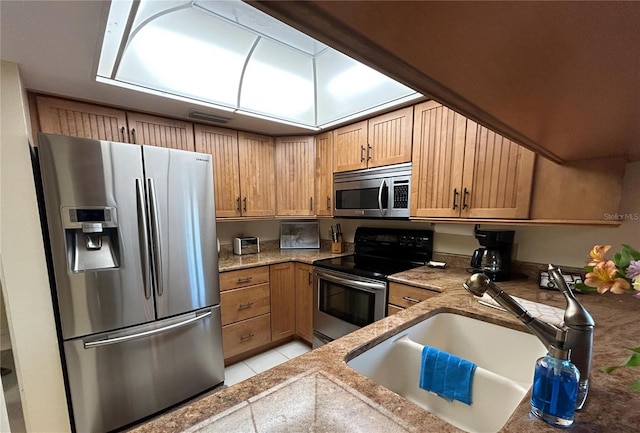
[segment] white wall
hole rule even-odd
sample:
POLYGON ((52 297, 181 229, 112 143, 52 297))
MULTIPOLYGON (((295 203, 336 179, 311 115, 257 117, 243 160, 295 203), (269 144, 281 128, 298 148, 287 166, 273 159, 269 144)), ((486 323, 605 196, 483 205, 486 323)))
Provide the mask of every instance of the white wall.
POLYGON ((26 428, 30 432, 65 432, 70 430, 62 373, 42 238, 28 144, 30 132, 27 114, 26 99, 21 84, 17 65, 2 60, 0 74, 1 93, 0 106, 1 111, 0 124, 0 267, 3 271, 0 275, 4 299, 7 306, 7 316, 26 428))

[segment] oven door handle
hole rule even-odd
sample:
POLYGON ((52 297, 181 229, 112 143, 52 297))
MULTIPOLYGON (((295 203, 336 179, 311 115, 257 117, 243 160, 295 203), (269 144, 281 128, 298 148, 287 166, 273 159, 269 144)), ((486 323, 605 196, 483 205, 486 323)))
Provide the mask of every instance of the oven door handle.
POLYGON ((382 195, 384 188, 386 180, 387 179, 383 179, 380 184, 378 194, 378 205, 381 216, 385 216, 386 212, 383 208, 382 203, 382 195))
POLYGON ((324 280, 347 286, 355 288, 360 289, 371 291, 382 291, 386 289, 386 283, 382 282, 378 283, 373 283, 362 281, 347 279, 339 277, 317 270, 316 269, 316 273, 319 279, 324 279, 324 280))

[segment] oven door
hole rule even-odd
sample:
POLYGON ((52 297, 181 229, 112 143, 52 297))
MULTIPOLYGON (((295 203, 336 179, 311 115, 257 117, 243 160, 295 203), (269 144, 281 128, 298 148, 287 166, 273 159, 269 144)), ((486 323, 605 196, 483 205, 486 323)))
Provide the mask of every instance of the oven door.
POLYGON ((315 268, 316 278, 317 283, 314 289, 314 313, 313 317, 314 333, 330 340, 336 339, 360 328, 370 324, 384 317, 386 308, 387 286, 386 282, 338 272, 315 268))

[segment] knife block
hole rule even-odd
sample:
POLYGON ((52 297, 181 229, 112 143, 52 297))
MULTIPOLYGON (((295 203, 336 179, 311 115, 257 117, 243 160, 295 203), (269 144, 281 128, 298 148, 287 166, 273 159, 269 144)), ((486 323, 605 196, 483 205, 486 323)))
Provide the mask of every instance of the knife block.
POLYGON ((331 252, 334 253, 342 253, 344 250, 344 246, 342 234, 338 235, 338 242, 333 242, 332 240, 331 247, 331 252))

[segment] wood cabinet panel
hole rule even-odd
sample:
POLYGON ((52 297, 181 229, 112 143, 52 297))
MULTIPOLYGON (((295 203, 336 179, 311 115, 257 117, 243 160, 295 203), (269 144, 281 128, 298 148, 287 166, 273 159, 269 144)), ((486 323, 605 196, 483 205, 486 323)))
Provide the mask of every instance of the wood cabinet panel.
POLYGON ((466 131, 466 138, 461 217, 477 217, 500 218, 527 218, 529 214, 535 156, 533 152, 519 145, 468 119, 466 131))
POLYGON ((195 138, 195 151, 212 154, 216 213, 216 217, 237 217, 241 216, 240 180, 238 160, 238 133, 234 130, 198 124, 194 124, 195 138))
POLYGON ((314 176, 315 150, 314 136, 301 136, 299 137, 281 137, 276 139, 275 150, 276 196, 277 211, 276 216, 309 216, 314 214, 314 198, 315 180, 314 176))
POLYGON ((125 111, 106 107, 61 99, 41 96, 36 96, 36 101, 40 131, 45 133, 121 142, 128 142, 127 121, 125 111))
POLYGON ((269 266, 262 266, 232 271, 223 272, 219 274, 220 290, 224 291, 256 284, 267 283, 270 281, 269 266))
POLYGON ((271 330, 270 328, 271 314, 266 314, 258 317, 245 320, 228 325, 222 327, 223 349, 224 358, 226 359, 231 357, 261 346, 271 341, 271 330))
POLYGON ((393 282, 389 282, 389 303, 402 308, 407 308, 434 296, 438 296, 440 293, 438 292, 393 282))
POLYGON ((270 266, 271 292, 271 310, 272 314, 271 323, 271 336, 272 342, 295 334, 295 280, 294 263, 290 262, 270 266))
POLYGON ((460 213, 463 173, 466 121, 465 117, 433 101, 429 101, 415 106, 414 130, 412 163, 411 210, 411 216, 446 217, 458 217, 460 213))
POLYGON ((413 106, 394 111, 374 118, 368 121, 368 152, 367 156, 369 168, 408 162, 410 162, 412 157, 412 136, 413 114, 413 106))
POLYGON ((270 289, 269 282, 257 285, 225 291, 221 293, 220 301, 221 307, 222 325, 226 325, 232 323, 265 314, 270 312, 270 289))
POLYGON ((367 167, 367 143, 368 123, 366 120, 354 124, 339 128, 334 131, 334 145, 335 147, 333 168, 335 172, 342 172, 365 168, 367 167))
POLYGON ((319 216, 333 216, 333 131, 330 131, 316 136, 315 182, 315 213, 319 216))
POLYGON ((239 132, 239 166, 242 203, 242 216, 274 216, 276 212, 275 187, 275 145, 272 137, 255 134, 239 132))
POLYGON ((307 264, 295 263, 295 307, 296 335, 311 344, 313 337, 313 267, 307 264))
POLYGON ((151 145, 190 151, 195 151, 193 128, 193 124, 189 122, 185 122, 173 119, 131 112, 127 112, 127 117, 131 140, 133 143, 151 145))
POLYGON ((388 307, 387 316, 392 316, 390 315, 396 314, 404 310, 404 308, 401 308, 391 304, 388 304, 388 307))

